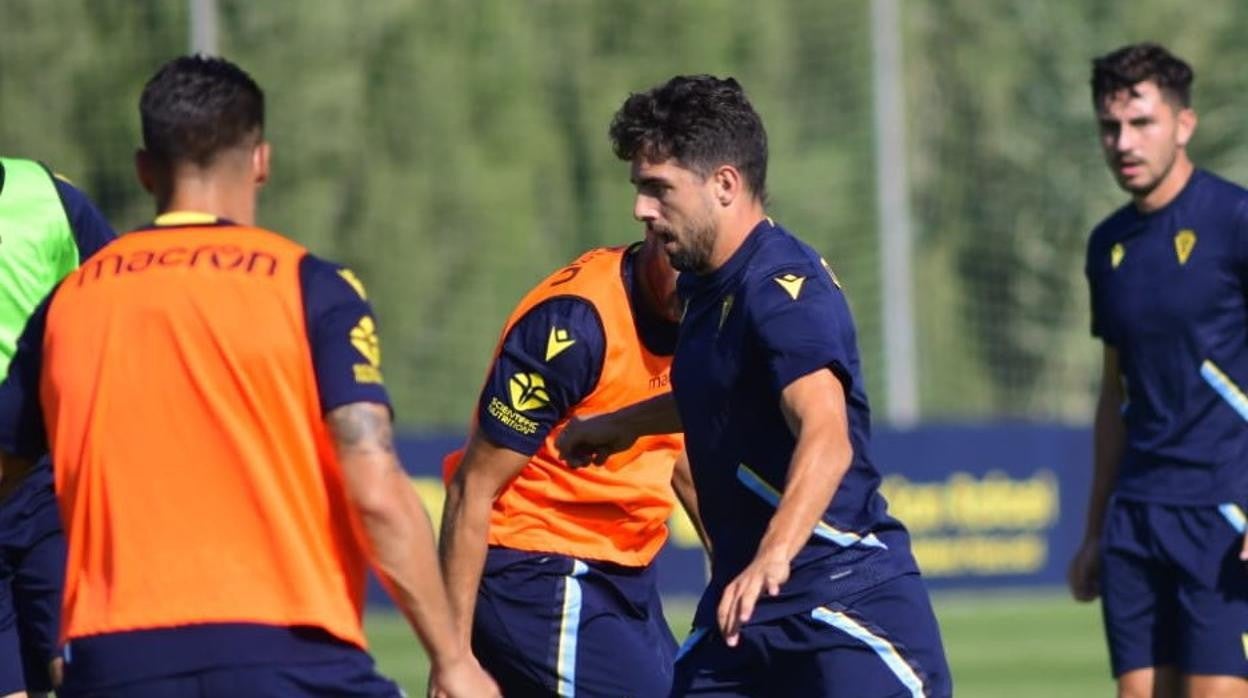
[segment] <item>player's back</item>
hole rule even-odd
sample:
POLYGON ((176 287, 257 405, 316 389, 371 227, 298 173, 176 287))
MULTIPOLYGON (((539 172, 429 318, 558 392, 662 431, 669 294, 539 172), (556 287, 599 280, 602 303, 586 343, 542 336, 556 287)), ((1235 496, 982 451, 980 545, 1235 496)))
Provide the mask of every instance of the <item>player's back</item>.
POLYGON ((322 420, 305 327, 299 273, 303 247, 255 227, 209 226, 140 230, 124 237, 65 279, 47 309, 41 392, 63 514, 71 534, 63 632, 69 638, 129 630, 227 622, 282 626, 317 626, 346 641, 363 646, 359 618, 365 559, 349 530, 335 462, 322 420))

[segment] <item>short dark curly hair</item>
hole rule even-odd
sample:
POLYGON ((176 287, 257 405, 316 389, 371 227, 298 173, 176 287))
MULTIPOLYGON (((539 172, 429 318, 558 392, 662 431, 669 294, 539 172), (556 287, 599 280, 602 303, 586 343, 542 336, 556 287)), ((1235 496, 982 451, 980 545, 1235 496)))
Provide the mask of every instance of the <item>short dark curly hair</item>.
POLYGON ((706 178, 719 165, 730 164, 740 171, 748 188, 758 200, 765 201, 768 152, 766 131, 759 116, 747 98, 741 85, 733 78, 720 79, 709 75, 676 76, 662 85, 643 92, 631 94, 614 116, 609 131, 615 154, 622 160, 630 161, 639 155, 650 161, 661 161, 673 157, 683 166, 706 178))
POLYGON ((1103 56, 1093 59, 1091 83, 1093 102, 1098 108, 1108 98, 1123 90, 1128 90, 1135 95, 1134 86, 1144 81, 1154 82, 1162 93, 1172 102, 1186 109, 1191 103, 1191 88, 1195 75, 1189 64, 1172 54, 1160 44, 1144 42, 1125 46, 1103 56))
POLYGON ((139 103, 144 148, 154 157, 167 163, 187 162, 202 166, 210 165, 223 150, 263 139, 264 113, 264 95, 258 85, 245 71, 223 58, 193 55, 176 58, 164 64, 145 85, 139 103))

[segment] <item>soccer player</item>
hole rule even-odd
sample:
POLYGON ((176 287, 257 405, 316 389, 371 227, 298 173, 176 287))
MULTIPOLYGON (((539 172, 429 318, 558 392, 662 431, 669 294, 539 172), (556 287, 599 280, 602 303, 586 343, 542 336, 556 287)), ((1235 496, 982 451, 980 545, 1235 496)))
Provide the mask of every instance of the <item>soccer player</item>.
MULTIPOLYGON (((592 250, 546 278, 521 301, 504 328, 480 400, 467 448, 448 457, 448 491, 440 542, 444 574, 461 633, 470 634, 474 653, 509 695, 665 696, 670 689, 676 642, 663 615, 652 562, 667 537, 667 521, 673 507, 674 461, 681 462, 675 483, 689 482, 679 435, 645 437, 598 469, 571 470, 555 455, 554 440, 570 417, 610 411, 669 392, 669 373, 679 311, 675 296, 676 275, 656 238, 627 247, 592 250)), ((695 523, 697 518, 691 485, 678 489, 695 523)))
POLYGON ((712 575, 675 668, 673 695, 812 696, 949 696, 951 683, 936 622, 903 526, 889 515, 877 489, 880 478, 868 456, 869 414, 850 311, 836 279, 819 254, 765 215, 767 142, 762 122, 736 80, 681 75, 656 88, 630 96, 615 116, 610 131, 617 157, 631 162, 631 178, 636 188, 634 215, 661 242, 679 276, 678 290, 686 305, 672 369, 673 394, 566 427, 557 448, 571 463, 598 462, 642 435, 683 430, 700 512, 711 543, 712 575))
POLYGON ((1094 473, 1083 542, 1070 566, 1069 583, 1076 600, 1089 601, 1100 595, 1112 666, 1121 696, 1248 696, 1248 581, 1244 507, 1248 500, 1248 400, 1243 393, 1248 377, 1248 191, 1194 166, 1186 149, 1198 122, 1189 100, 1194 73, 1186 63, 1157 44, 1128 45, 1093 61, 1091 87, 1103 155, 1116 181, 1132 199, 1092 230, 1085 265, 1091 293, 1092 333, 1103 342, 1103 371, 1094 429, 1094 473))
MULTIPOLYGON (((0 695, 46 695, 59 680, 60 664, 57 640, 65 559, 65 543, 47 458, 40 458, 33 474, 0 485, 0 627, 0 695)), ((53 174, 40 162, 0 157, 0 280, 0 378, 4 375, 13 356, 19 334, 37 305, 67 273, 116 237, 105 218, 79 189, 53 174)))
POLYGON ((294 242, 254 225, 257 192, 269 175, 269 146, 263 139, 264 94, 247 74, 224 59, 195 56, 170 60, 147 82, 139 102, 144 146, 135 157, 140 182, 154 196, 159 215, 151 225, 121 238, 65 279, 28 324, 0 395, 0 447, 9 454, 30 456, 50 448, 68 547, 62 628, 66 696, 145 698, 159 696, 399 696, 398 687, 375 672, 361 626, 366 562, 373 564, 430 652, 434 695, 497 695, 492 683, 456 636, 436 561, 430 524, 393 452, 388 398, 382 383, 377 327, 362 286, 349 270, 316 258, 294 242))

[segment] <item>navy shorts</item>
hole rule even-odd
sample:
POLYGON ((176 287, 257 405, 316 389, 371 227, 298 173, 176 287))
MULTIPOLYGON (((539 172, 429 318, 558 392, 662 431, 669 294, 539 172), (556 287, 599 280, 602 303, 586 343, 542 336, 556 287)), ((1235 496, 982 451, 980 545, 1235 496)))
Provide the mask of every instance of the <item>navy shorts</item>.
POLYGON ((376 672, 371 656, 361 650, 346 658, 330 662, 269 664, 217 667, 190 673, 145 679, 105 688, 74 687, 68 684, 56 694, 60 698, 399 698, 403 695, 395 684, 376 672))
POLYGON ((566 556, 491 548, 478 594, 472 638, 474 653, 508 696, 666 696, 670 687, 676 643, 663 615, 653 566, 639 569, 575 560, 566 556))
POLYGON ((727 647, 717 628, 695 629, 680 650, 671 696, 735 696, 811 698, 820 696, 830 698, 944 698, 952 695, 952 684, 936 619, 920 576, 908 573, 836 603, 828 603, 811 611, 760 623, 749 623, 742 629, 737 647, 727 647))
POLYGON ((51 689, 49 663, 57 654, 62 591, 65 568, 66 549, 50 469, 44 464, 28 477, 0 508, 0 695, 23 690, 47 692, 51 689))
POLYGON ((1101 587, 1103 616, 1114 676, 1145 667, 1173 665, 1183 674, 1248 676, 1248 568, 1238 558, 1244 534, 1245 516, 1240 506, 1230 503, 1219 506, 1178 506, 1114 500, 1107 512, 1102 542, 1101 587))

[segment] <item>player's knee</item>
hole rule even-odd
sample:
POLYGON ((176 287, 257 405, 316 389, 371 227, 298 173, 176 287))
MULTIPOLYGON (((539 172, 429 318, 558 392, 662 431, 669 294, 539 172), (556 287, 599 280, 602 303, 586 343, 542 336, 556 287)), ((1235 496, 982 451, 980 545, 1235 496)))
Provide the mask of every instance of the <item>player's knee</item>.
POLYGON ((1191 698, 1248 698, 1248 679, 1232 676, 1188 676, 1186 683, 1186 697, 1191 698))
POLYGON ((48 668, 51 684, 54 689, 59 688, 63 682, 64 672, 64 662, 62 658, 56 657, 49 662, 48 668))
POLYGON ((1118 678, 1117 698, 1180 698, 1181 694, 1178 690, 1178 685, 1173 679, 1173 673, 1169 667, 1154 668, 1149 667, 1126 672, 1118 678))

